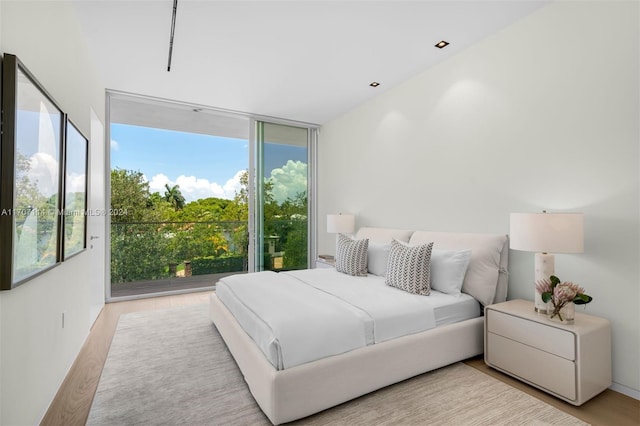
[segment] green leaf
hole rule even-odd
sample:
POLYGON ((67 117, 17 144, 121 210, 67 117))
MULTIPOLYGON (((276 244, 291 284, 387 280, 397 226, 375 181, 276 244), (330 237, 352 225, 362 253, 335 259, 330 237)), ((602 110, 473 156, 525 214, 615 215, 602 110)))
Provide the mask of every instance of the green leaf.
POLYGON ((551 274, 550 279, 552 287, 554 287, 561 282, 559 278, 556 276, 551 274))
POLYGON ((545 292, 541 294, 542 301, 546 303, 550 301, 552 297, 552 293, 550 292, 545 292))
POLYGON ((576 295, 576 296, 573 301, 574 304, 579 305, 590 303, 593 299, 592 297, 585 294, 579 294, 581 295, 576 295))

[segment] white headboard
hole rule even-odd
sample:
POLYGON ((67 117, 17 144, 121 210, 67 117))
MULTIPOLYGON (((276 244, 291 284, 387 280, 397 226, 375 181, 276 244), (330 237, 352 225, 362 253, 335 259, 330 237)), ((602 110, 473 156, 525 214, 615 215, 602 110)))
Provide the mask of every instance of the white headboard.
POLYGON ((387 228, 364 227, 359 229, 356 235, 358 239, 369 238, 371 242, 388 243, 394 238, 412 245, 434 242, 434 249, 456 250, 471 249, 472 253, 471 258, 463 284, 462 291, 471 295, 484 305, 505 301, 507 296, 508 280, 508 235, 499 234, 463 233, 422 231, 415 231, 387 228))
POLYGON ((381 243, 390 243, 395 238, 396 240, 408 243, 414 231, 412 230, 406 230, 387 228, 364 227, 359 229, 356 235, 356 239, 368 239, 372 242, 381 243))

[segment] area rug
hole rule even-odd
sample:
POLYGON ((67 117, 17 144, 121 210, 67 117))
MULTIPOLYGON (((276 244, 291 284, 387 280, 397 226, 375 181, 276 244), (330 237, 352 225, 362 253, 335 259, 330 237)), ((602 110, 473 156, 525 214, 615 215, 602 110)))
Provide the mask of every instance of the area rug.
MULTIPOLYGON (((208 315, 208 304, 123 315, 119 321, 87 422, 93 425, 271 425, 251 396, 241 373, 208 315)), ((457 363, 385 388, 290 424, 299 425, 586 425, 582 421, 462 363, 457 363)))

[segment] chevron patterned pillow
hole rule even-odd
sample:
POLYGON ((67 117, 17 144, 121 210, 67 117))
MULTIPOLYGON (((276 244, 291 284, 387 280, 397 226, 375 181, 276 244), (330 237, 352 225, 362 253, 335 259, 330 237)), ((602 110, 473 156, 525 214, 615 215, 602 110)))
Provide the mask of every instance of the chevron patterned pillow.
POLYGON ((369 239, 354 240, 342 234, 338 234, 336 249, 336 258, 335 267, 336 271, 355 276, 367 276, 367 256, 369 239))
POLYGON ((430 259, 433 246, 433 242, 426 244, 411 246, 393 239, 391 244, 385 281, 387 285, 395 287, 408 292, 425 296, 430 294, 430 259))

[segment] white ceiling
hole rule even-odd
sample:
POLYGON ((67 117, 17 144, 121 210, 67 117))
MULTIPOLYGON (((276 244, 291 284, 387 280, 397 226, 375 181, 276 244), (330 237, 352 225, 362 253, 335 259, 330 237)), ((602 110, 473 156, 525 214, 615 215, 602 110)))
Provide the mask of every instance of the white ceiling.
POLYGON ((321 124, 460 51, 466 47, 524 17, 549 1, 483 1, 310 1, 215 1, 179 0, 171 71, 167 73, 167 65, 173 0, 74 0, 82 29, 106 87, 110 89, 232 110, 312 123, 321 124), (441 50, 433 45, 443 39, 451 45, 441 50), (375 90, 368 85, 373 81, 381 82, 375 90))

